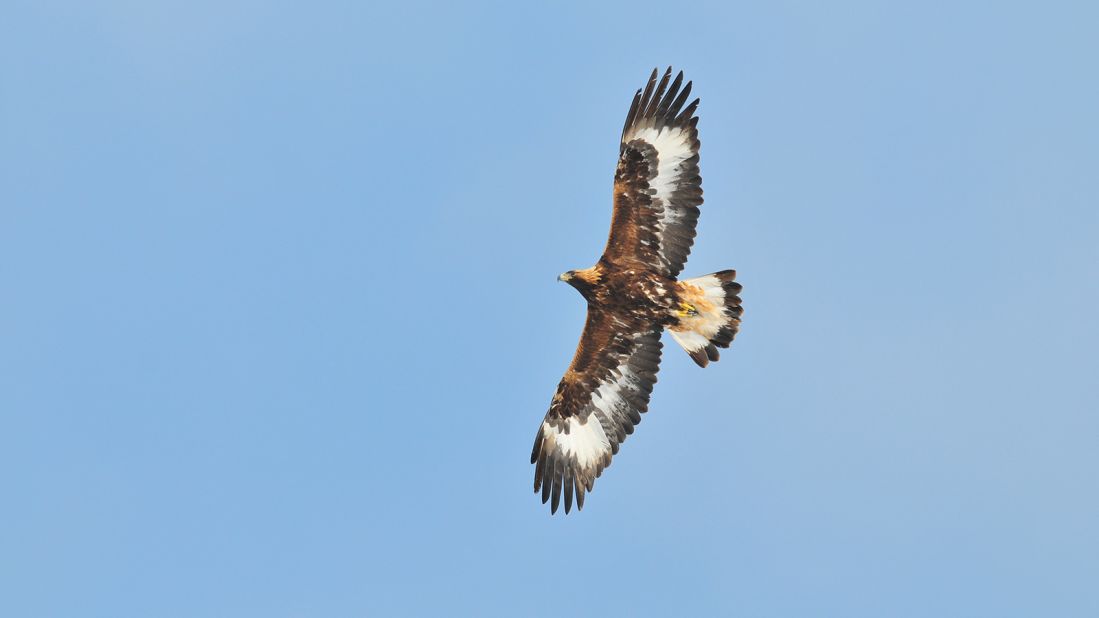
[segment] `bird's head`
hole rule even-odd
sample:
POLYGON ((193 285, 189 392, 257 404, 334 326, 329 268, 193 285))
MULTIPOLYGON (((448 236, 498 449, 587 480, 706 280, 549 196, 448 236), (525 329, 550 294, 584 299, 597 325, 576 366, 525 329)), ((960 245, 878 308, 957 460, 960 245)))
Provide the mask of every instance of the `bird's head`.
POLYGON ((600 275, 596 268, 590 268, 579 270, 570 270, 558 276, 558 281, 566 282, 577 290, 587 298, 588 294, 599 280, 600 275))

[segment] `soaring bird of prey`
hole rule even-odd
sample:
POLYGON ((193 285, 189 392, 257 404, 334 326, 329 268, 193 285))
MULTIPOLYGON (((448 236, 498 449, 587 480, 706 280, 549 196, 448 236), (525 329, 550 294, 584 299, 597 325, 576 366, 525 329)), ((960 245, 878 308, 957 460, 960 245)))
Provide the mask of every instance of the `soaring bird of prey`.
POLYGON ((727 270, 692 279, 677 280, 692 246, 702 198, 696 111, 700 100, 686 104, 693 84, 682 85, 682 71, 673 80, 671 67, 660 78, 655 68, 644 89, 636 91, 622 133, 613 193, 613 214, 608 242, 598 263, 590 268, 565 272, 558 278, 578 290, 588 303, 586 323, 574 357, 556 391, 535 439, 531 460, 535 467, 534 489, 555 514, 563 494, 567 514, 574 501, 582 509, 585 496, 647 409, 661 357, 661 335, 665 328, 701 368, 719 358, 718 348, 728 348, 739 328, 742 311, 735 271, 727 270))

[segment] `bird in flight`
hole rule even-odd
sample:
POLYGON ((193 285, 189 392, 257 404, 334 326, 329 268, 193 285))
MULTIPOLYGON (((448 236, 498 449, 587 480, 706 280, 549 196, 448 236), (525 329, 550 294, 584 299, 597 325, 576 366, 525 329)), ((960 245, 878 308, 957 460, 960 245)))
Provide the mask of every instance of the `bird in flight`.
POLYGON ((696 113, 699 98, 686 105, 693 84, 682 85, 682 71, 673 80, 671 67, 660 78, 655 68, 644 89, 636 91, 622 133, 613 194, 613 214, 608 242, 598 263, 590 268, 565 272, 558 278, 578 290, 588 303, 587 319, 574 358, 557 388, 535 440, 530 462, 535 465, 534 489, 556 514, 563 493, 566 514, 571 510, 574 498, 581 509, 586 495, 646 411, 661 359, 661 332, 666 330, 701 368, 719 358, 718 348, 728 348, 738 330, 742 311, 735 271, 727 270, 692 279, 677 280, 692 246, 702 198, 696 113))

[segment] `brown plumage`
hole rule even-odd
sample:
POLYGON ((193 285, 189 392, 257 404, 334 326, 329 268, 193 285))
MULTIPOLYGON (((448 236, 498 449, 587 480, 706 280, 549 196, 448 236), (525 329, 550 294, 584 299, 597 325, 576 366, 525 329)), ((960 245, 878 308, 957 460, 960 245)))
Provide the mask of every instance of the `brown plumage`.
POLYGON ((556 513, 563 494, 566 514, 574 502, 582 509, 585 495, 647 409, 661 357, 660 335, 666 328, 700 367, 718 359, 718 347, 728 347, 740 326, 740 286, 731 270, 682 281, 677 280, 693 244, 702 195, 698 164, 697 99, 686 105, 692 83, 682 86, 682 72, 672 80, 670 67, 659 80, 655 69, 645 88, 636 92, 623 129, 614 187, 614 209, 609 238, 602 257, 593 268, 566 272, 559 278, 576 288, 588 302, 588 316, 575 356, 558 387, 536 437, 530 463, 536 464, 534 488, 556 513))

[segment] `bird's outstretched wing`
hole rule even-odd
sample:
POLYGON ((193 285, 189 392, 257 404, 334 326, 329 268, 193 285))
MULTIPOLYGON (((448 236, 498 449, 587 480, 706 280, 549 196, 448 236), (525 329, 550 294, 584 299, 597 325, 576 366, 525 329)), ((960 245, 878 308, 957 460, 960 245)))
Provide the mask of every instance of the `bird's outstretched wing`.
POLYGON ((662 347, 659 327, 633 322, 627 317, 589 306, 587 321, 574 358, 558 387, 549 409, 538 431, 530 461, 536 465, 534 491, 541 492, 543 504, 551 500, 551 512, 556 512, 563 492, 566 514, 570 511, 575 496, 578 508, 583 508, 585 492, 591 492, 595 480, 608 465, 621 444, 640 421, 640 414, 646 411, 658 369, 662 347))
POLYGON ((698 99, 683 107, 691 92, 691 81, 681 89, 683 75, 681 71, 672 82, 670 66, 659 80, 655 68, 645 89, 636 91, 622 134, 619 160, 614 182, 614 210, 609 238, 602 260, 626 267, 638 267, 674 277, 682 270, 693 243, 700 205, 703 201, 698 164, 700 143, 697 136, 695 112, 699 103, 698 99))

